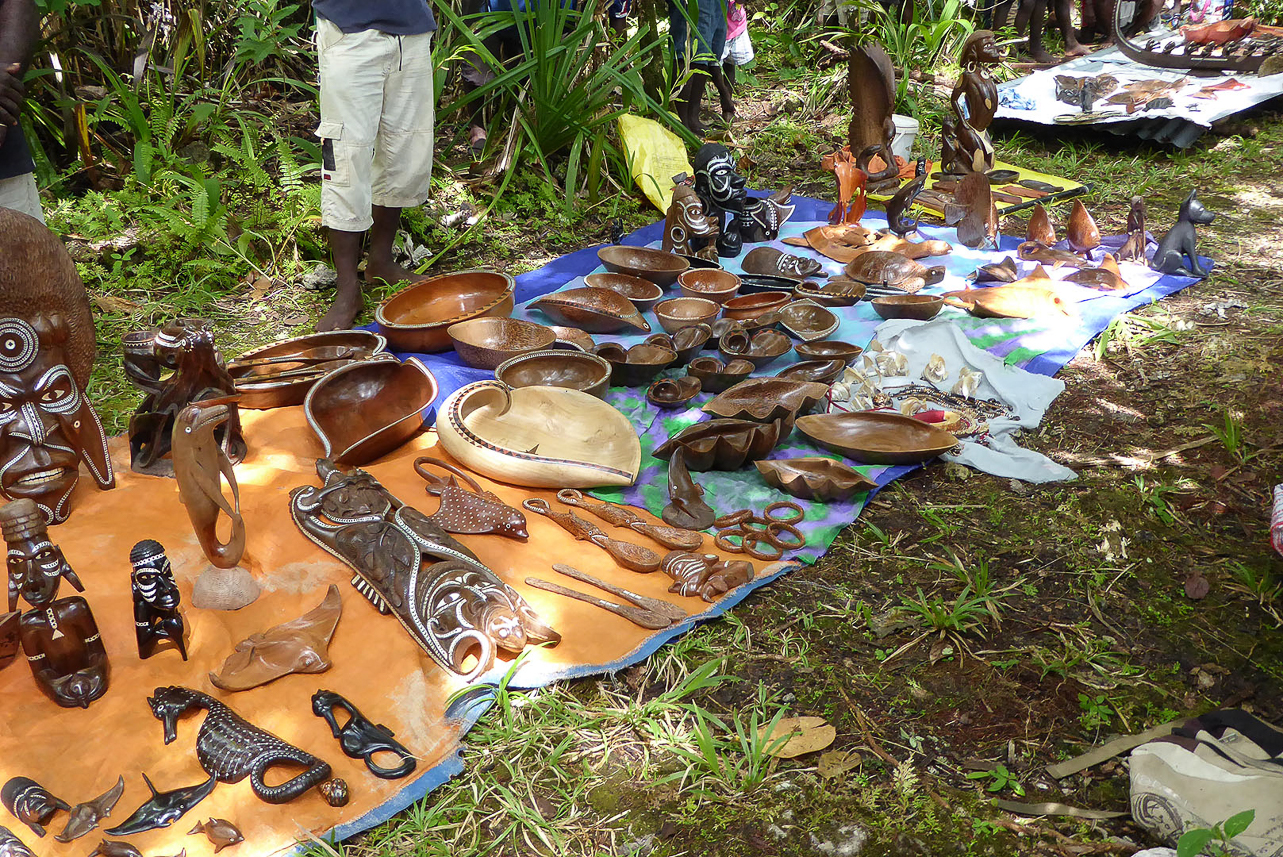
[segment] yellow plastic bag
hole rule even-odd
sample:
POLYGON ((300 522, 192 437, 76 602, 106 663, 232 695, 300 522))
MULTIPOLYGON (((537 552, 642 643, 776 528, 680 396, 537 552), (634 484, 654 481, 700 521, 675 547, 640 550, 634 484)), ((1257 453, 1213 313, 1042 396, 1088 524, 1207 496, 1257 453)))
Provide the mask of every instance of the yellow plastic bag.
POLYGON ((690 175, 693 171, 682 139, 656 121, 631 115, 623 115, 618 120, 620 134, 628 167, 632 178, 648 199, 662 212, 667 212, 674 185, 673 176, 683 173, 690 175))

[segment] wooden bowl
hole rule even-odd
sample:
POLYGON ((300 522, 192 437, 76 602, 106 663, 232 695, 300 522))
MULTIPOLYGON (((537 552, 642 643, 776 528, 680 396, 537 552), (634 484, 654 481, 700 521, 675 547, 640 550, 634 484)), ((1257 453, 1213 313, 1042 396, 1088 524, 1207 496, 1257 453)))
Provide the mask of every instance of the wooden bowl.
POLYGON ((721 310, 721 305, 709 299, 694 297, 679 297, 666 300, 655 306, 654 310, 661 327, 671 335, 683 328, 699 324, 710 324, 721 310))
POLYGON ((513 388, 540 386, 551 386, 578 390, 600 398, 604 397, 609 386, 612 366, 606 361, 594 354, 575 351, 557 350, 546 350, 523 354, 512 358, 499 365, 495 371, 495 378, 513 388))
POLYGON ((754 333, 730 331, 719 339, 719 352, 726 361, 737 358, 748 360, 758 369, 762 369, 791 350, 792 343, 788 336, 776 330, 760 330, 754 333))
POLYGON ((585 283, 588 287, 609 289, 622 295, 633 303, 639 312, 650 311, 663 297, 664 291, 651 281, 625 274, 609 273, 596 273, 585 276, 585 283))
POLYGON ((892 295, 874 298, 870 303, 877 314, 884 319, 912 319, 925 321, 934 318, 941 310, 944 300, 940 295, 907 294, 903 295, 892 295))
POLYGON ((780 291, 764 291, 740 295, 727 301, 724 305, 722 313, 722 318, 740 321, 756 319, 766 313, 777 310, 789 303, 792 299, 791 293, 780 291))
POLYGON ((678 286, 683 294, 690 297, 706 298, 722 304, 734 297, 739 290, 740 280, 737 275, 720 269, 705 268, 685 271, 677 279, 678 286))
POLYGON ((493 479, 510 484, 542 488, 584 488, 632 485, 640 471, 641 449, 636 429, 623 414, 599 399, 578 390, 552 386, 532 386, 515 389, 497 380, 473 383, 451 394, 441 406, 436 426, 441 445, 449 455, 465 467, 493 479))
POLYGON ((638 344, 626 349, 617 343, 604 343, 597 346, 594 353, 611 364, 611 374, 610 378, 612 386, 622 386, 635 387, 649 384, 660 372, 677 361, 677 353, 671 348, 661 345, 649 343, 638 344))
POLYGON ((677 353, 679 362, 686 363, 698 355, 705 345, 712 337, 712 331, 709 325, 701 323, 682 328, 671 335, 662 333, 653 335, 645 340, 648 344, 656 344, 671 348, 677 353))
POLYGON ((813 281, 806 281, 798 285, 794 290, 794 296, 800 299, 809 299, 827 307, 854 305, 865 296, 867 288, 865 284, 850 279, 835 279, 821 286, 813 281))
POLYGON ((904 465, 921 463, 950 451, 957 445, 957 439, 951 434, 914 418, 891 412, 838 412, 800 417, 795 426, 817 444, 859 462, 880 465, 904 465))
POLYGON ((649 387, 646 394, 647 400, 657 407, 665 409, 683 407, 702 391, 702 385, 699 379, 693 376, 688 375, 677 378, 666 378, 655 380, 649 387))
POLYGON ((621 245, 611 245, 598 249, 598 258, 609 272, 628 275, 648 280, 662 288, 666 288, 676 282, 678 276, 689 268, 690 264, 687 260, 674 254, 650 248, 621 245))
POLYGON ((556 334, 547 327, 519 319, 486 317, 473 319, 451 325, 447 331, 461 360, 467 365, 474 368, 492 370, 505 361, 519 354, 551 348, 556 340, 556 334))
POLYGON ((430 407, 438 392, 438 385, 432 373, 413 357, 403 363, 388 353, 377 358, 340 367, 322 378, 309 390, 304 402, 305 417, 322 443, 325 457, 340 465, 362 466, 395 450, 423 427, 423 410, 430 407))
POLYGON ((265 409, 302 404, 308 391, 321 377, 341 365, 370 358, 386 350, 386 338, 373 332, 358 330, 340 330, 298 337, 253 349, 228 362, 228 370, 235 382, 240 408, 265 409), (289 358, 299 358, 297 363, 289 358))
POLYGON ((809 299, 796 300, 779 310, 780 317, 779 324, 792 336, 804 342, 809 342, 823 339, 836 331, 840 323, 838 316, 829 309, 809 299))
POLYGON ((595 344, 592 336, 584 331, 574 327, 553 325, 548 328, 553 331, 556 337, 556 343, 553 347, 568 347, 587 352, 591 352, 595 344))
POLYGON ((871 490, 876 487, 876 483, 842 462, 827 458, 815 456, 797 458, 755 461, 755 466, 768 484, 797 498, 821 502, 828 502, 848 500, 857 493, 871 490))
POLYGON ((798 343, 795 347, 797 354, 805 360, 812 360, 843 359, 848 363, 863 354, 863 348, 847 342, 831 340, 806 343, 798 343))
POLYGON ((603 288, 584 287, 551 293, 531 301, 529 307, 541 310, 557 324, 576 327, 590 333, 611 333, 630 328, 650 333, 650 325, 643 318, 634 304, 618 292, 603 288))
POLYGON ((431 353, 449 350, 451 343, 447 330, 451 325, 468 319, 488 316, 507 317, 513 309, 515 282, 509 275, 489 271, 473 270, 433 278, 410 286, 382 303, 375 311, 376 327, 395 351, 431 353))
POLYGON ((790 427, 797 414, 810 409, 827 395, 829 386, 823 383, 800 381, 776 377, 749 378, 720 393, 702 407, 704 411, 718 417, 749 420, 757 422, 771 422, 782 420, 790 427))
POLYGON ((777 372, 775 377, 806 381, 813 381, 827 384, 831 384, 840 376, 847 366, 847 360, 840 358, 832 358, 825 360, 820 359, 799 361, 777 372))
POLYGON ((746 379, 755 368, 750 361, 737 359, 724 363, 715 357, 703 356, 694 359, 687 365, 687 374, 700 380, 703 392, 719 393, 746 379))

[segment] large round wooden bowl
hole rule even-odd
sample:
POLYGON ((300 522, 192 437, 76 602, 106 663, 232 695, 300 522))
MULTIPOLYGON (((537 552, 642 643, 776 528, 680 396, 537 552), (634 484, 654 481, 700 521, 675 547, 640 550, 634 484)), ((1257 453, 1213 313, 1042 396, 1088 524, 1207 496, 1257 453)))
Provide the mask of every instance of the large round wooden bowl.
POLYGON ((266 409, 302 404, 308 391, 321 377, 341 365, 363 360, 385 351, 386 339, 374 332, 359 330, 339 330, 302 336, 253 349, 228 362, 228 370, 234 380, 241 408, 266 409))
POLYGON ((551 386, 579 390, 599 398, 604 396, 609 387, 612 367, 608 361, 594 354, 560 349, 551 349, 520 355, 506 361, 495 369, 495 378, 513 388, 536 386, 551 386))
POLYGON ((504 483, 541 488, 582 488, 631 485, 637 478, 642 454, 635 427, 621 413, 603 401, 579 390, 542 386, 514 389, 499 381, 481 381, 462 388, 448 397, 441 407, 436 425, 441 445, 455 460, 473 471, 504 483))
POLYGON ((337 464, 362 466, 395 450, 421 429, 424 421, 423 412, 436 398, 438 386, 434 375, 413 357, 403 363, 388 353, 373 359, 340 367, 320 379, 309 391, 304 402, 305 416, 324 447, 324 456, 337 464))
POLYGON ((460 359, 467 365, 474 368, 493 370, 506 360, 523 353, 551 348, 556 340, 556 333, 549 328, 535 323, 518 319, 499 317, 486 317, 472 319, 452 325, 446 330, 460 359))
POLYGON ((683 272, 678 278, 677 283, 683 295, 708 299, 720 304, 724 304, 736 296, 741 284, 739 276, 721 269, 695 269, 683 272))
POLYGON ((678 276, 690 267, 690 263, 683 257, 667 252, 650 248, 621 245, 611 245, 598 249, 598 258, 609 272, 638 277, 651 281, 662 288, 666 288, 676 282, 678 276))
POLYGON ((438 277, 413 285, 383 302, 374 313, 378 330, 387 340, 390 347, 395 351, 429 353, 449 350, 452 345, 447 329, 455 323, 484 316, 507 317, 513 310, 515 282, 508 275, 490 271, 472 270, 438 277))

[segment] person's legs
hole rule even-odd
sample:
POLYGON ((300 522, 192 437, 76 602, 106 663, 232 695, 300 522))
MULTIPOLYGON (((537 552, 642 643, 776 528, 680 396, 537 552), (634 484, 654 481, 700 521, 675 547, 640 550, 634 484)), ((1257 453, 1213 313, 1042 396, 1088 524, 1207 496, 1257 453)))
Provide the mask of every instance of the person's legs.
POLYGON ((713 65, 714 71, 713 80, 719 94, 721 112, 725 120, 729 122, 735 117, 735 110, 733 100, 733 88, 735 72, 735 66, 728 61, 719 66, 713 65))
POLYGON ((26 214, 39 220, 45 222, 37 188, 33 172, 0 180, 0 207, 8 208, 26 214))
POLYGON ((396 263, 393 257, 393 247, 400 220, 400 209, 422 205, 430 195, 430 178, 433 161, 434 89, 430 34, 399 37, 398 58, 386 80, 383 95, 383 113, 374 152, 372 186, 373 220, 366 273, 367 282, 380 279, 391 284, 421 278, 396 263))
POLYGON ((322 142, 322 222, 329 232, 329 242, 338 278, 333 306, 316 326, 319 331, 349 328, 364 304, 358 270, 363 235, 373 225, 371 175, 382 102, 383 80, 386 75, 388 38, 374 31, 344 34, 328 20, 317 19, 317 38, 321 91, 320 100, 321 120, 317 133, 322 142))

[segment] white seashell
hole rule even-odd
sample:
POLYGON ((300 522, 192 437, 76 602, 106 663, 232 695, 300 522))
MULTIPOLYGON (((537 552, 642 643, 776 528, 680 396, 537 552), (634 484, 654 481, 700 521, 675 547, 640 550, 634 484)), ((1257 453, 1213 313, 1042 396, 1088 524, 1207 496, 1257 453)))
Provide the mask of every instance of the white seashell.
POLYGON ((884 376, 903 376, 907 370, 908 360, 904 354, 894 351, 884 351, 875 358, 880 374, 884 376))
POLYGON ((924 410, 929 410, 930 406, 926 404, 921 400, 915 397, 910 397, 902 402, 899 409, 902 414, 910 416, 924 410))
POLYGON ((932 354, 927 363, 921 376, 925 380, 934 384, 939 384, 943 382, 947 379, 949 372, 942 357, 937 354, 932 354))
POLYGON ((861 395, 852 396, 851 405, 854 410, 861 411, 873 410, 876 407, 871 397, 861 395))
POLYGON ((838 381, 830 386, 828 399, 834 402, 848 401, 851 396, 851 384, 843 381, 838 381))
POLYGON ((951 391, 954 395, 961 395, 968 398, 973 397, 984 377, 983 373, 964 366, 959 372, 959 377, 951 391))
POLYGON ((873 353, 879 353, 884 352, 884 348, 878 340, 875 339, 871 341, 866 349, 866 353, 872 352, 873 353))

